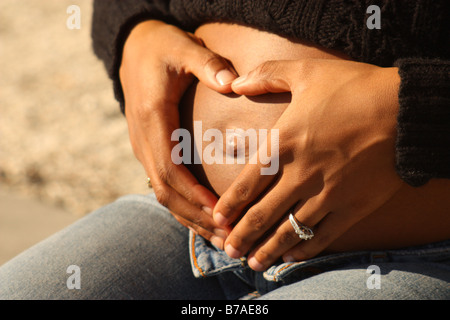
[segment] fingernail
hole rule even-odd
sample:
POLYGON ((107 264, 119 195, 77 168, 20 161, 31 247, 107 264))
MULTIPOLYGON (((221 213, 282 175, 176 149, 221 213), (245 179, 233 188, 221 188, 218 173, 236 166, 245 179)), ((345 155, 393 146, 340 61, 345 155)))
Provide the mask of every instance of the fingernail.
POLYGON ((214 216, 213 218, 216 223, 220 226, 224 226, 227 225, 227 219, 219 212, 217 212, 214 216))
POLYGON ((228 234, 225 230, 217 228, 216 227, 213 231, 213 232, 215 235, 216 236, 222 238, 223 240, 227 238, 228 234))
POLYGON ((229 244, 225 247, 225 251, 229 257, 234 258, 236 259, 241 257, 241 253, 230 244, 229 244))
POLYGON ((296 261, 293 256, 289 255, 283 257, 284 262, 294 262, 296 261))
POLYGON ((231 83, 232 81, 236 79, 236 74, 235 76, 232 72, 227 69, 223 69, 216 74, 216 78, 220 85, 226 85, 231 83))
POLYGON ((247 75, 242 75, 244 76, 241 76, 235 80, 233 82, 233 86, 238 86, 245 82, 247 79, 247 75))
POLYGON ((251 257, 248 261, 248 264, 253 270, 258 271, 263 271, 265 270, 265 266, 258 261, 255 257, 251 257))
POLYGON ((213 210, 211 208, 204 206, 202 208, 203 211, 212 216, 213 210))
POLYGON ((210 242, 218 248, 222 250, 223 249, 224 239, 214 235, 210 238, 210 242))

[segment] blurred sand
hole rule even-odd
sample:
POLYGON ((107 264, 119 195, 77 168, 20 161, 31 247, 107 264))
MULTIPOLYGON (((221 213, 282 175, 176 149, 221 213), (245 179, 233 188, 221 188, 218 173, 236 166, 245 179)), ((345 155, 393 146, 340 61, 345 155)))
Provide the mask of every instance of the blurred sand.
MULTIPOLYGON (((1 230, 8 230, 11 234, 27 236, 34 242, 40 237, 24 231, 24 224, 12 223, 8 228, 6 216, 13 215, 17 217, 18 211, 32 216, 37 207, 36 202, 48 208, 49 213, 46 217, 44 207, 39 207, 40 216, 33 229, 39 229, 54 220, 55 212, 63 212, 69 215, 65 221, 55 225, 55 229, 127 193, 147 193, 145 175, 141 166, 134 157, 129 143, 126 123, 113 96, 111 83, 107 76, 102 63, 93 53, 90 35, 92 0, 0 0, 0 189, 4 191, 0 201, 1 230), (65 24, 69 16, 66 11, 69 5, 78 5, 81 10, 81 29, 69 30, 65 24), (29 206, 16 206, 21 202, 29 206)), ((15 246, 12 239, 10 243, 0 244, 0 257, 2 248, 15 246)), ((0 236, 0 242, 9 241, 0 236)))
POLYGON ((0 265, 41 240, 46 238, 67 225, 75 221, 78 217, 63 210, 52 206, 46 205, 35 199, 0 190, 0 265))

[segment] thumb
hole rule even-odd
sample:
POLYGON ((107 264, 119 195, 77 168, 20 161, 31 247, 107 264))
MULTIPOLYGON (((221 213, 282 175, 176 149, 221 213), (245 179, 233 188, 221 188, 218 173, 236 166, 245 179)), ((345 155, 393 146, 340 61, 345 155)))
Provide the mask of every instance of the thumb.
POLYGON ((291 65, 291 61, 268 61, 263 63, 246 75, 241 76, 232 83, 232 90, 236 93, 242 95, 258 95, 268 93, 291 92, 291 74, 293 66, 291 65))
POLYGON ((187 62, 185 63, 187 72, 191 73, 197 77, 200 81, 210 88, 221 93, 231 93, 231 83, 238 77, 237 73, 229 62, 223 57, 204 47, 199 45, 187 55, 185 57, 187 62))

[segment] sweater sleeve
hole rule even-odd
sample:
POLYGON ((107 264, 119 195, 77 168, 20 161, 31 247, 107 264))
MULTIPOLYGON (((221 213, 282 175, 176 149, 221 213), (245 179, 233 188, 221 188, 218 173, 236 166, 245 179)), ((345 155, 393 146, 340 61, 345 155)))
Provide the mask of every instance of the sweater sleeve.
POLYGON ((151 19, 157 19, 172 24, 176 24, 175 20, 170 13, 170 1, 164 0, 129 0, 125 1, 121 0, 94 0, 92 25, 91 34, 93 42, 94 53, 104 62, 108 75, 112 79, 115 97, 119 101, 121 110, 124 113, 124 98, 119 76, 119 72, 122 56, 122 52, 125 41, 133 27, 143 21, 151 19))
POLYGON ((399 69, 399 74, 401 79, 399 93, 399 106, 396 153, 396 161, 397 171, 403 180, 413 186, 420 186, 426 183, 430 178, 450 178, 450 61, 434 59, 419 59, 410 58, 406 59, 399 59, 395 64, 399 69))

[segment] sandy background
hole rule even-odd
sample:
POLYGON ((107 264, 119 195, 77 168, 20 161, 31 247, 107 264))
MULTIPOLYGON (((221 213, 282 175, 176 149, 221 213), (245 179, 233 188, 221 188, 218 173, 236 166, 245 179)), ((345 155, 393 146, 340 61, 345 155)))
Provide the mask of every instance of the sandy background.
MULTIPOLYGON (((90 35, 92 8, 92 0, 0 0, 0 190, 9 196, 0 197, 1 228, 12 234, 21 231, 21 224, 7 225, 5 216, 18 215, 20 211, 32 215, 37 203, 66 213, 73 217, 79 217, 125 194, 147 192, 144 171, 133 155, 128 139, 126 121, 119 111, 118 105, 113 96, 112 87, 102 63, 93 53, 90 35), (69 16, 66 11, 69 5, 78 5, 81 10, 81 29, 69 30, 65 24, 69 16), (12 205, 18 201, 30 205, 20 207, 12 205)), ((43 215, 39 220, 42 225, 54 220, 55 211, 45 219, 45 208, 41 207, 43 215)), ((0 237, 3 247, 15 245, 0 237)))

